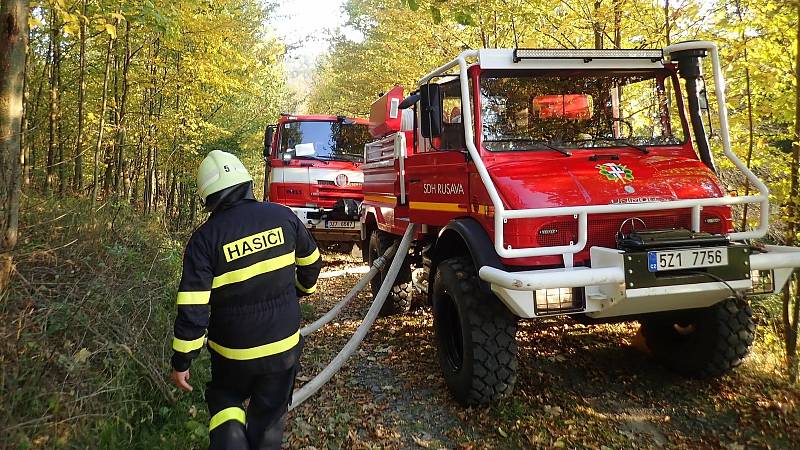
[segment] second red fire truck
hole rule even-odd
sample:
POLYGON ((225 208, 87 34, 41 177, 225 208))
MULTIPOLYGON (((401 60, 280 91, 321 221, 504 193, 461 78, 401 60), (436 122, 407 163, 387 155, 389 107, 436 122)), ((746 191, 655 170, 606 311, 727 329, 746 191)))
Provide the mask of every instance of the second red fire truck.
POLYGON ((363 198, 363 175, 360 169, 363 159, 363 145, 370 140, 366 120, 340 116, 282 114, 276 125, 267 126, 265 134, 264 155, 268 173, 265 178, 265 197, 271 201, 289 206, 319 241, 360 242, 359 207, 363 198))

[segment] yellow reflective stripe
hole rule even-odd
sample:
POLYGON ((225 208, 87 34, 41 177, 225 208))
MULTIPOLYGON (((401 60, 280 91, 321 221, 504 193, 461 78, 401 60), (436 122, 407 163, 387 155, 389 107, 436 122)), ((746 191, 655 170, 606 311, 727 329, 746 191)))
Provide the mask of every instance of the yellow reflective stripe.
POLYGON ((469 210, 460 204, 456 203, 427 202, 409 202, 409 208, 413 209, 428 210, 438 211, 461 212, 465 212, 469 210))
POLYGON ((316 247, 315 250, 309 255, 305 257, 296 257, 295 264, 298 266, 305 266, 310 265, 314 263, 318 260, 320 256, 319 252, 316 247))
POLYGON ((364 195, 364 201, 370 201, 378 203, 384 203, 393 204, 397 202, 397 198, 393 196, 375 195, 364 195))
POLYGON ((242 408, 236 407, 230 407, 220 411, 213 416, 210 420, 209 427, 209 432, 225 422, 231 420, 236 420, 245 425, 245 412, 242 408))
POLYGON ((220 345, 210 340, 208 342, 209 347, 222 356, 228 359, 239 360, 247 360, 259 358, 276 354, 289 350, 299 343, 300 336, 299 330, 287 338, 275 342, 251 348, 237 349, 228 348, 220 345))
POLYGON ((210 295, 210 291, 194 291, 192 292, 186 291, 182 292, 178 292, 177 297, 177 305, 201 305, 209 303, 210 295))
POLYGON ((316 282, 312 287, 308 288, 305 288, 296 278, 295 283, 296 287, 300 290, 305 293, 310 294, 314 293, 316 290, 316 282))
POLYGON ((295 255, 293 251, 283 255, 265 260, 241 269, 231 271, 220 275, 214 278, 212 284, 212 288, 217 288, 225 285, 244 281, 256 276, 286 267, 295 263, 295 255))
POLYGON ((176 351, 183 353, 188 353, 195 350, 202 348, 204 341, 205 335, 193 340, 184 340, 174 337, 172 345, 172 348, 176 351))

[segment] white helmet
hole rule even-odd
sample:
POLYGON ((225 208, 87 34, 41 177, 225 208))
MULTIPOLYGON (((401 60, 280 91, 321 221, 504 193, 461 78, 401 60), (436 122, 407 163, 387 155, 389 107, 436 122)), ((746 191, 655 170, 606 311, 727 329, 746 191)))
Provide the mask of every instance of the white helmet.
POLYGON ((221 191, 225 189, 245 182, 252 181, 252 178, 243 164, 235 155, 219 150, 213 150, 204 158, 199 167, 197 175, 197 182, 198 194, 205 204, 209 195, 221 191))

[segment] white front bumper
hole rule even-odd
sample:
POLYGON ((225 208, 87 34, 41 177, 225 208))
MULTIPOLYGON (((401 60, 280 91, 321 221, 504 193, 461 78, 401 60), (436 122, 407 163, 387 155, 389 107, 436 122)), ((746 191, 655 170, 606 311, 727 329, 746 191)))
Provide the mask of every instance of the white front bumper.
POLYGON ((311 230, 319 230, 341 232, 347 233, 350 232, 360 235, 361 225, 360 221, 331 221, 316 219, 309 219, 306 215, 310 212, 317 212, 321 210, 317 208, 289 207, 306 227, 311 230), (352 227, 331 227, 328 222, 345 222, 352 225, 352 227))
MULTIPOLYGON (((513 313, 520 317, 529 318, 553 314, 537 314, 534 306, 536 290, 560 288, 584 288, 585 308, 568 313, 585 313, 592 318, 605 318, 636 314, 711 306, 731 296, 731 289, 745 293, 753 287, 750 280, 736 280, 725 283, 715 281, 711 282, 659 287, 633 288, 625 286, 624 252, 620 250, 596 247, 590 249, 591 267, 579 267, 510 272, 487 266, 480 267, 479 277, 490 284, 491 288, 513 313)), ((800 266, 800 248, 780 246, 766 246, 764 252, 750 255, 749 262, 751 270, 772 270, 774 274, 773 280, 775 293, 781 290, 794 269, 800 266)))

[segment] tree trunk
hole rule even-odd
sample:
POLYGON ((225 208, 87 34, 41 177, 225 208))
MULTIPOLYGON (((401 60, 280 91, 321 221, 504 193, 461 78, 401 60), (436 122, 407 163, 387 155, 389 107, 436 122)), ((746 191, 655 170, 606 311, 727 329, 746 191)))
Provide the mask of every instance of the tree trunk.
POLYGON ((57 55, 57 49, 60 45, 58 28, 57 23, 57 15, 54 8, 51 14, 51 23, 49 48, 50 62, 51 60, 49 78, 50 82, 49 99, 49 137, 44 188, 45 192, 49 192, 54 180, 55 157, 57 141, 56 135, 57 131, 58 103, 58 91, 56 75, 57 55))
POLYGON ((664 8, 665 24, 665 34, 666 46, 671 45, 671 39, 670 34, 671 30, 670 11, 670 0, 665 0, 664 8))
MULTIPOLYGON (((748 37, 743 26, 740 36, 743 46, 743 57, 745 69, 745 88, 747 105, 748 121, 748 149, 746 157, 746 167, 751 168, 754 145, 754 129, 751 82, 751 77, 749 68, 748 47, 748 37)), ((747 220, 749 203, 744 203, 741 225, 740 229, 743 231, 747 229, 747 220)), ((740 1, 737 0, 736 6, 740 27, 744 24, 740 1)), ((749 196, 750 183, 745 177, 745 196, 749 196)))
POLYGON ((600 9, 602 2, 601 0, 595 0, 594 5, 593 29, 594 37, 594 48, 599 49, 603 49, 603 33, 602 24, 600 21, 600 9))
POLYGON ((111 123, 111 127, 114 131, 114 139, 112 139, 110 146, 106 147, 104 159, 105 170, 103 176, 103 192, 105 197, 109 195, 113 182, 113 176, 116 163, 116 154, 118 142, 116 137, 119 129, 119 109, 120 93, 119 89, 120 77, 120 60, 118 48, 114 53, 112 59, 112 80, 113 103, 114 107, 109 111, 110 115, 109 119, 111 123))
POLYGON ((118 105, 119 118, 116 138, 117 146, 116 164, 117 168, 114 180, 114 185, 115 191, 119 192, 121 178, 124 185, 125 160, 124 157, 124 149, 126 137, 126 124, 127 102, 127 97, 129 85, 128 78, 129 65, 131 56, 130 49, 130 22, 126 21, 124 48, 124 53, 122 65, 122 91, 121 98, 118 105))
POLYGON ((59 33, 59 44, 56 48, 56 63, 54 67, 56 79, 57 95, 56 99, 57 109, 56 121, 57 127, 57 157, 56 164, 58 175, 59 184, 58 191, 60 195, 63 195, 66 187, 66 178, 63 133, 63 123, 61 109, 61 61, 62 59, 60 37, 60 30, 59 33))
POLYGON ((21 149, 20 142, 23 105, 23 90, 28 28, 27 2, 20 0, 3 0, 0 4, 0 293, 8 287, 12 265, 12 252, 17 244, 18 232, 19 200, 21 179, 20 164, 21 149))
MULTIPOLYGON (((795 9, 797 15, 796 32, 795 79, 795 113, 794 136, 791 172, 791 183, 789 205, 789 217, 787 235, 787 245, 795 245, 797 241, 798 207, 798 166, 800 166, 800 3, 795 9)), ((788 286, 783 292, 783 309, 784 339, 786 351, 786 360, 789 377, 792 382, 798 382, 798 356, 797 352, 798 336, 798 327, 800 320, 800 287, 792 290, 788 286)), ((794 286, 798 287, 796 277, 794 286)))
POLYGON ((79 69, 78 92, 77 119, 77 134, 75 147, 73 189, 78 192, 83 191, 83 173, 82 169, 83 163, 83 145, 85 95, 86 85, 86 28, 87 0, 83 0, 82 5, 82 14, 79 41, 79 69))
POLYGON ((109 35, 108 40, 103 83, 102 94, 99 128, 96 143, 94 150, 94 158, 92 196, 91 200, 92 208, 94 208, 96 202, 98 190, 99 155, 102 148, 102 143, 104 132, 105 121, 107 106, 107 99, 108 81, 110 74, 111 53, 113 48, 113 37, 109 35))
POLYGON ((29 139, 26 139, 27 147, 24 151, 26 156, 26 161, 28 164, 26 170, 26 176, 30 178, 26 180, 26 184, 35 183, 35 172, 37 160, 37 146, 33 141, 33 135, 29 132, 39 128, 38 111, 39 111, 40 101, 43 97, 42 95, 49 68, 49 61, 45 59, 36 94, 33 101, 33 107, 29 114, 27 114, 29 124, 28 128, 29 139))
POLYGON ((619 49, 621 48, 622 32, 621 28, 622 16, 622 12, 623 4, 624 0, 613 0, 614 24, 614 48, 619 49))
MULTIPOLYGON (((25 55, 23 85, 23 94, 22 105, 23 109, 20 128, 21 132, 20 139, 20 166, 22 181, 26 186, 29 182, 28 164, 29 150, 28 122, 29 118, 29 94, 30 74, 28 70, 30 58, 30 47, 26 44, 25 55)), ((27 42, 30 42, 30 30, 27 31, 27 42)))

